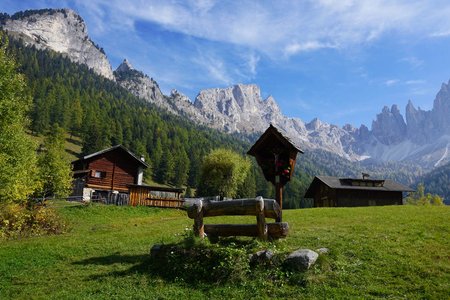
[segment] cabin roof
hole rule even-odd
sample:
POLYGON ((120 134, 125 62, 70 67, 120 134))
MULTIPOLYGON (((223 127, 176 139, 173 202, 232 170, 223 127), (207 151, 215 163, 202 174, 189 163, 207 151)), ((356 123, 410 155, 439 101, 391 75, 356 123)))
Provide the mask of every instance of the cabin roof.
POLYGON ((281 129, 276 127, 272 124, 270 124, 269 128, 264 132, 251 148, 247 153, 250 155, 255 156, 259 152, 261 147, 265 147, 265 145, 273 136, 279 140, 283 144, 301 153, 304 153, 300 148, 288 135, 285 131, 281 129))
POLYGON ((414 190, 406 186, 391 180, 369 179, 343 178, 334 177, 330 176, 316 176, 311 184, 305 194, 305 198, 314 198, 314 192, 320 182, 324 183, 327 186, 332 189, 355 190, 382 191, 411 192, 415 191, 414 190), (364 184, 371 185, 373 186, 368 186, 352 185, 352 183, 358 184, 364 184))
POLYGON ((72 162, 73 163, 77 163, 75 162, 87 160, 106 153, 109 152, 113 151, 117 149, 120 149, 126 152, 129 156, 135 160, 140 164, 146 168, 150 167, 149 166, 148 164, 143 161, 137 156, 133 153, 123 146, 121 144, 105 149, 99 151, 82 157, 79 159, 72 162))

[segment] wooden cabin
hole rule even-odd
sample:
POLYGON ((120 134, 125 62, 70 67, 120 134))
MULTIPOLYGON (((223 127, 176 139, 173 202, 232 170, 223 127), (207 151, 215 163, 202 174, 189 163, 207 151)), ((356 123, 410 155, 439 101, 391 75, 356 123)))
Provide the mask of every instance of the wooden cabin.
POLYGON ((341 178, 326 176, 316 176, 309 187, 305 194, 305 198, 310 198, 314 199, 314 207, 345 207, 368 206, 399 205, 403 205, 403 192, 411 192, 415 190, 391 180, 381 180, 346 178, 341 178))
POLYGON ((137 156, 121 145, 117 145, 85 156, 73 162, 74 180, 73 195, 84 200, 97 200, 108 204, 125 205, 131 205, 135 206, 139 205, 165 207, 177 208, 182 207, 184 201, 180 195, 185 191, 181 188, 162 187, 156 186, 150 186, 143 183, 143 170, 149 167, 145 162, 144 159, 137 156))
POLYGON ((118 145, 113 147, 96 152, 85 156, 73 162, 74 180, 74 195, 83 195, 83 198, 94 196, 101 197, 110 197, 112 194, 125 197, 129 192, 129 185, 136 184, 141 186, 143 178, 143 172, 148 166, 143 159, 138 157, 121 145, 118 145))

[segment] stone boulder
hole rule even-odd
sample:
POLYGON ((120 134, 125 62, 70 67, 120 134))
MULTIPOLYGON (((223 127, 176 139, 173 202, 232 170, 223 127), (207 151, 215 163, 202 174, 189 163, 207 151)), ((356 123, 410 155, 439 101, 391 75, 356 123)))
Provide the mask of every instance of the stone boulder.
POLYGON ((293 252, 288 256, 284 262, 284 264, 287 268, 292 270, 303 271, 309 269, 316 261, 319 256, 320 255, 316 252, 309 249, 300 249, 293 252))
POLYGON ((272 251, 268 250, 262 250, 255 253, 250 256, 250 264, 253 265, 261 265, 270 263, 274 255, 274 254, 272 251))

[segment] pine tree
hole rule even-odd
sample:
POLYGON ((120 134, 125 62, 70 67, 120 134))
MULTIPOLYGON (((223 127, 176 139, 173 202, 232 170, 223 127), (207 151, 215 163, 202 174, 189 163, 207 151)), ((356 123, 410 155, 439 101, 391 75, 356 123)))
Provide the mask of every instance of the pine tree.
POLYGON ((64 198, 69 196, 72 185, 72 177, 71 166, 65 155, 65 130, 57 125, 55 125, 50 135, 46 137, 43 150, 39 157, 39 163, 41 178, 43 184, 43 188, 39 196, 54 196, 60 198, 64 198))

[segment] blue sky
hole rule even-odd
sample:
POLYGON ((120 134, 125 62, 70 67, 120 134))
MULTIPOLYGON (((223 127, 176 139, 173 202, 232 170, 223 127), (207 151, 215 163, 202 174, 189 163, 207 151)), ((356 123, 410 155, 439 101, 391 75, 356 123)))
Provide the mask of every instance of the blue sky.
POLYGON ((55 1, 35 0, 31 1, 1 0, 0 10, 11 14, 20 10, 42 8, 71 8, 78 12, 85 21, 91 38, 104 49, 115 69, 125 57, 138 69, 154 78, 167 95, 174 88, 193 99, 201 89, 229 86, 236 83, 255 83, 260 86, 263 97, 273 96, 285 114, 308 122, 315 117, 333 124, 371 125, 372 121, 385 105, 398 104, 403 115, 408 100, 426 110, 431 109, 435 96, 443 82, 447 83, 450 78, 450 5, 449 1, 320 0, 312 1, 228 1, 224 0, 146 1, 105 0, 55 1))

